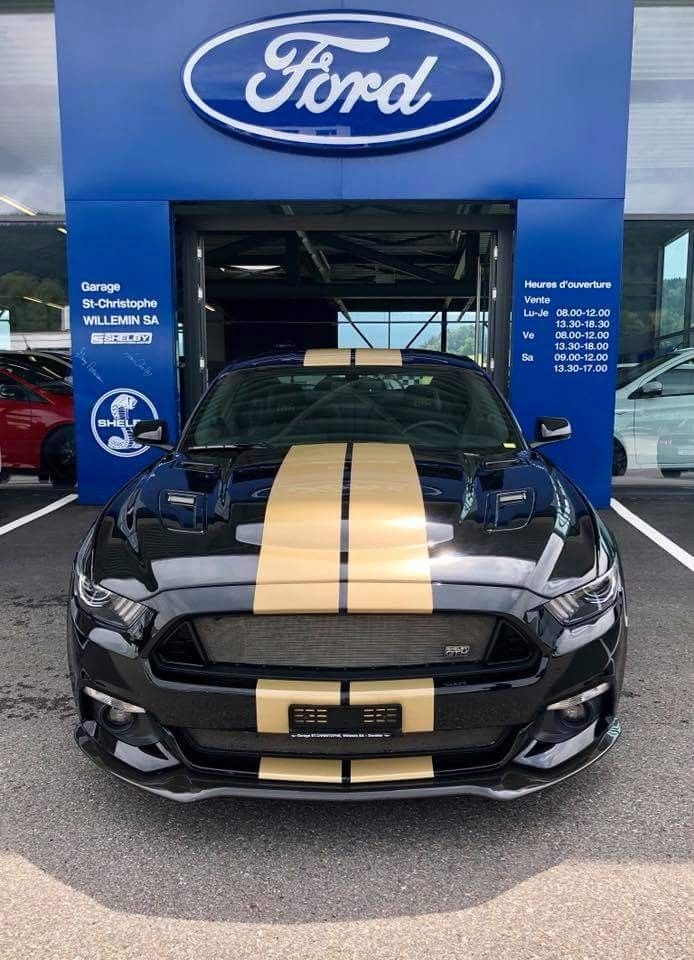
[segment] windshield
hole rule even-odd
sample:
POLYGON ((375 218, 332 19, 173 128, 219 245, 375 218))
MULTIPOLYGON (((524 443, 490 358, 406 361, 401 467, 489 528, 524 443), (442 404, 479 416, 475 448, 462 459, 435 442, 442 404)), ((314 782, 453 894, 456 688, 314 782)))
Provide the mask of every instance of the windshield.
POLYGON ((672 354, 655 357, 631 367, 620 368, 617 372, 617 389, 624 387, 633 382, 642 375, 656 368, 672 357, 672 354))
POLYGON ((343 441, 397 442, 425 445, 429 447, 487 453, 514 450, 524 445, 506 407, 486 379, 477 373, 454 367, 407 367, 326 367, 317 372, 315 368, 293 367, 238 370, 225 375, 217 381, 198 408, 182 440, 182 449, 189 452, 242 445, 275 445, 343 441))

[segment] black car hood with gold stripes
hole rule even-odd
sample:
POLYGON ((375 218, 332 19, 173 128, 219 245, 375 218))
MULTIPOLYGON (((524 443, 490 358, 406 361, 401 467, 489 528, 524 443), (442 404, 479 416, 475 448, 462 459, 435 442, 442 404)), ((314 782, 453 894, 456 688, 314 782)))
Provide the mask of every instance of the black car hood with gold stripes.
POLYGON ((448 607, 446 584, 484 585, 528 590, 540 596, 555 596, 591 580, 605 564, 599 556, 602 542, 595 513, 575 487, 539 453, 527 449, 489 457, 402 443, 308 443, 279 448, 253 447, 217 454, 172 452, 134 479, 106 508, 96 532, 93 568, 96 581, 130 599, 141 600, 163 591, 210 586, 236 586, 234 606, 259 613, 427 612, 448 607))

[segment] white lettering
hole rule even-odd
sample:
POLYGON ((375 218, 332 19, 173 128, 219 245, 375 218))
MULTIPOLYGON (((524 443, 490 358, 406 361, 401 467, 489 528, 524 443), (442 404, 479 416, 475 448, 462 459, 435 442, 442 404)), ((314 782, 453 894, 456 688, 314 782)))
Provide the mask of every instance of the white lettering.
POLYGON ((250 76, 244 93, 250 107, 260 113, 271 113, 290 101, 304 84, 295 103, 296 110, 304 108, 315 115, 330 110, 342 97, 339 113, 349 114, 359 101, 376 103, 382 114, 400 113, 407 116, 414 114, 431 100, 430 92, 419 93, 438 60, 437 56, 427 56, 413 75, 398 73, 386 79, 374 71, 364 74, 358 71, 351 71, 342 78, 338 72, 333 72, 334 50, 344 50, 356 53, 371 54, 380 52, 390 44, 390 37, 368 39, 348 38, 311 32, 293 32, 276 37, 266 47, 264 59, 268 72, 262 71, 250 76), (286 79, 274 93, 260 91, 261 84, 267 89, 270 71, 286 79), (301 59, 297 43, 308 41, 310 45, 301 59))

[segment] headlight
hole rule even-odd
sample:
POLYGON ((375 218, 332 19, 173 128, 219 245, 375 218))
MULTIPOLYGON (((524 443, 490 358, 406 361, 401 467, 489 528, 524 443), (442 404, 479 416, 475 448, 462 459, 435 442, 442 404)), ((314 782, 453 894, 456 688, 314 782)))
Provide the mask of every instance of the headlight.
POLYGON ((99 585, 94 583, 83 573, 76 572, 75 579, 75 591, 79 605, 86 611, 105 623, 119 629, 131 629, 142 616, 147 612, 147 608, 143 605, 112 592, 99 585))
POLYGON ((608 572, 591 583, 576 590, 558 597, 545 604, 545 608, 560 622, 567 625, 572 625, 593 617, 604 611, 614 604, 621 588, 621 581, 617 562, 608 572))
POLYGON ((141 604, 119 595, 91 581, 91 549, 93 541, 93 528, 85 539, 76 559, 74 581, 74 589, 77 602, 82 609, 105 624, 121 630, 130 630, 147 612, 148 608, 141 604))

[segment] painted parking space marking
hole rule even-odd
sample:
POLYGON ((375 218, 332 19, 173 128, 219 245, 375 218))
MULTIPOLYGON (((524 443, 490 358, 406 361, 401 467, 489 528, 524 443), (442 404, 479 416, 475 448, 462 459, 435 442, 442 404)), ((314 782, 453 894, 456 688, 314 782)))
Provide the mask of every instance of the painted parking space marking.
POLYGON ((686 551, 673 541, 646 522, 615 499, 611 499, 610 506, 618 515, 666 552, 694 573, 694 556, 686 551))
POLYGON ((24 516, 0 526, 0 536, 11 532, 33 521, 58 510, 77 499, 77 494, 70 494, 42 508, 24 516))

